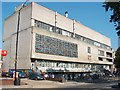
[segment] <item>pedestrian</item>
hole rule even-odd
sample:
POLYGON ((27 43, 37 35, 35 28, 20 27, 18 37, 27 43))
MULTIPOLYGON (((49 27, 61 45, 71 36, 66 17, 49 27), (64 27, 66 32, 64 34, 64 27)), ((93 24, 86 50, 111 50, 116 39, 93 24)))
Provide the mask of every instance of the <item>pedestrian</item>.
POLYGON ((54 74, 52 74, 52 78, 54 78, 54 74))

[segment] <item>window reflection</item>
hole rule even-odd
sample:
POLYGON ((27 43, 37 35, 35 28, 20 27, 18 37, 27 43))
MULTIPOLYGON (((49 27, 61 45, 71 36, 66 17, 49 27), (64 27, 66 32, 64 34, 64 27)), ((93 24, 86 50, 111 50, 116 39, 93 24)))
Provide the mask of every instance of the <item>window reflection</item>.
POLYGON ((78 57, 77 44, 72 43, 68 42, 58 39, 49 37, 44 35, 36 34, 35 50, 36 53, 42 53, 56 55, 64 56, 73 57, 78 57))

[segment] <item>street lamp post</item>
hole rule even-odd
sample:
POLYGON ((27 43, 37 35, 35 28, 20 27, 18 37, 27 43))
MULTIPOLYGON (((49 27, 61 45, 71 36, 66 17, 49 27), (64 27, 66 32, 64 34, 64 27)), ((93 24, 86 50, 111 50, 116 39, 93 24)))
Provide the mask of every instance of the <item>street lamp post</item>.
POLYGON ((17 82, 19 82, 16 76, 17 68, 17 60, 18 48, 18 40, 19 32, 20 20, 20 12, 22 9, 22 7, 23 9, 26 3, 27 2, 30 0, 25 0, 27 1, 23 3, 21 7, 18 11, 18 19, 17 26, 16 39, 16 48, 15 61, 15 76, 14 85, 21 85, 17 82))

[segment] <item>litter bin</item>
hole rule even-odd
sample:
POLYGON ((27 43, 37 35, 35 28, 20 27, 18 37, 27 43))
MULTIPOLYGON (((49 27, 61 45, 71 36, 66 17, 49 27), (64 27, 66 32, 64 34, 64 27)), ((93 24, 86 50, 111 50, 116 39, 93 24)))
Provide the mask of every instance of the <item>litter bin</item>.
POLYGON ((15 79, 17 80, 14 80, 14 85, 20 85, 21 84, 21 80, 18 76, 18 78, 15 79))

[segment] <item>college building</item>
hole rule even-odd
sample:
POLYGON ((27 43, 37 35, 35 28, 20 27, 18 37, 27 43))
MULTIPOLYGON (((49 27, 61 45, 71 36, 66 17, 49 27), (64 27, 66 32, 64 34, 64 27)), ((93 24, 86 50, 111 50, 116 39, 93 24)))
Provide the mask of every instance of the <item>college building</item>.
MULTIPOLYGON (((110 38, 107 37, 102 34, 99 33, 82 24, 78 21, 69 18, 67 12, 64 13, 67 15, 62 15, 57 12, 51 10, 40 5, 36 3, 33 2, 31 3, 20 10, 20 16, 19 31, 18 42, 17 69, 28 69, 39 70, 43 72, 51 72, 55 73, 64 72, 74 73, 83 72, 89 72, 100 71, 104 69, 110 70, 112 67, 114 54, 113 56, 113 51, 111 48, 111 42, 110 38)), ((10 69, 14 69, 15 65, 16 45, 16 39, 18 19, 18 11, 20 8, 20 6, 18 6, 13 14, 6 18, 4 24, 4 29, 3 46, 5 50, 8 50, 8 54, 7 56, 3 58, 3 68, 7 71, 10 69)))

